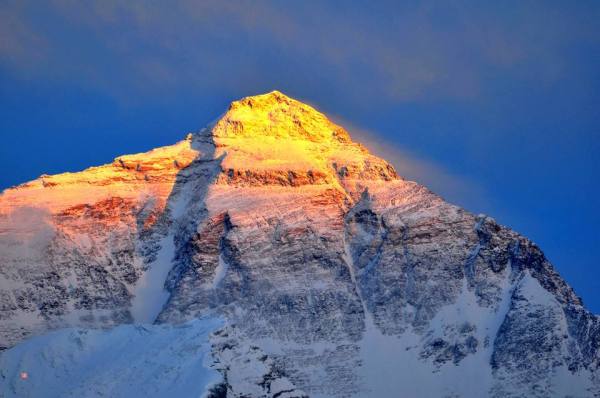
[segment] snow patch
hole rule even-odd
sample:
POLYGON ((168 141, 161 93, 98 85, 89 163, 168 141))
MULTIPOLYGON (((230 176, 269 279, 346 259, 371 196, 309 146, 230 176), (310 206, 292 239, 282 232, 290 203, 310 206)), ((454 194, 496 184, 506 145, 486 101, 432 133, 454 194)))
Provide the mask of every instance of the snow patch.
POLYGON ((228 268, 229 270, 229 265, 224 259, 222 254, 220 254, 218 260, 218 264, 216 268, 215 269, 215 273, 214 278, 212 284, 213 289, 216 289, 221 281, 223 280, 226 275, 228 268))
POLYGON ((145 272, 137 283, 133 292, 134 296, 131 307, 131 313, 136 323, 152 323, 156 318, 169 298, 169 293, 164 286, 167 276, 172 267, 172 261, 175 249, 173 235, 169 234, 159 242, 160 248, 156 260, 150 264, 149 269, 145 272))
POLYGON ((542 306, 546 306, 550 304, 558 306, 558 303, 553 295, 541 286, 538 280, 533 277, 529 271, 526 271, 524 275, 519 284, 519 291, 527 300, 531 304, 542 306))

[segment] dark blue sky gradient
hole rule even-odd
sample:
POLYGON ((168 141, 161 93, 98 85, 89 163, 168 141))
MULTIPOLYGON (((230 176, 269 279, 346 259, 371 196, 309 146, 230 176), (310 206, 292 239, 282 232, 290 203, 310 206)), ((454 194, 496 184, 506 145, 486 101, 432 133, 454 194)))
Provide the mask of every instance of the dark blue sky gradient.
POLYGON ((189 2, 165 3, 131 2, 48 2, 6 1, 0 8, 0 189, 47 174, 76 170, 112 161, 114 157, 173 143, 222 114, 232 99, 277 89, 316 106, 350 128, 352 135, 395 163, 401 174, 425 184, 449 200, 477 213, 484 212, 536 241, 590 309, 600 314, 600 213, 598 209, 600 133, 600 2, 523 1, 490 3, 457 1, 437 5, 415 2, 352 3, 344 2, 189 2))

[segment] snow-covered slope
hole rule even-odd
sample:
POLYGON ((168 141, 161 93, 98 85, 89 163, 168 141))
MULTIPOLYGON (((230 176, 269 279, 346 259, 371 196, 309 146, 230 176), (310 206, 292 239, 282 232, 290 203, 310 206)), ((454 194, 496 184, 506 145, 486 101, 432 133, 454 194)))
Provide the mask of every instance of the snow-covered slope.
POLYGON ((178 326, 162 325, 122 325, 108 331, 83 329, 63 329, 30 339, 3 353, 0 359, 0 396, 5 397, 43 397, 52 398, 75 397, 120 397, 124 398, 148 396, 161 397, 200 397, 209 393, 212 387, 216 388, 221 380, 219 373, 210 367, 213 361, 210 355, 209 333, 221 325, 218 320, 202 319, 178 326))
POLYGON ((34 334, 66 326, 104 327, 133 322, 179 324, 212 315, 223 319, 227 325, 211 334, 212 356, 229 396, 370 396, 495 397, 600 396, 600 319, 587 311, 535 244, 484 215, 476 216, 444 201, 419 184, 402 179, 386 161, 372 155, 343 130, 313 108, 277 92, 236 100, 218 121, 174 146, 120 158, 108 165, 73 174, 45 177, 4 192, 0 198, 0 341, 7 348, 34 334))

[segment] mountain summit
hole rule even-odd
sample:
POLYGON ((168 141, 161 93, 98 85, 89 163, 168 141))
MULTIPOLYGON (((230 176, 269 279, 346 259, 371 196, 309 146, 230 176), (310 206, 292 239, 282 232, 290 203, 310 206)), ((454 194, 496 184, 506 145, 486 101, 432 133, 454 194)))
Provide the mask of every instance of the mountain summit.
MULTIPOLYGON (((12 369, 38 350, 27 338, 65 327, 106 328, 124 324, 148 324, 148 341, 163 346, 163 328, 194 325, 202 319, 217 318, 222 322, 206 323, 196 335, 192 326, 169 333, 183 341, 169 346, 173 356, 186 358, 186 366, 196 365, 199 352, 190 349, 210 326, 210 367, 220 373, 221 381, 211 389, 213 396, 287 397, 410 396, 445 397, 600 397, 600 319, 588 311, 535 244, 484 215, 475 215, 446 202, 422 186, 399 177, 391 165, 352 141, 347 132, 315 109, 276 91, 235 101, 218 121, 174 144, 145 153, 118 157, 110 164, 74 173, 46 176, 3 192, 0 198, 0 345, 7 350, 0 357, 0 365, 12 369)), ((82 351, 94 346, 95 331, 87 337, 54 337, 44 341, 53 348, 36 356, 47 373, 56 371, 57 358, 71 361, 73 356, 62 351, 65 341, 82 351)), ((0 372, 7 385, 0 390, 8 396, 31 390, 0 372)), ((117 384, 107 392, 99 380, 93 391, 114 396, 127 395, 117 384)), ((196 369, 168 362, 169 372, 193 375, 196 369)), ((101 344, 123 335, 116 328, 101 344)), ((144 344, 144 333, 136 329, 134 341, 144 344)))
POLYGON ((249 185, 259 185, 263 182, 268 184, 283 185, 331 184, 339 186, 343 182, 338 175, 343 173, 345 179, 370 178, 376 180, 397 178, 392 166, 383 160, 369 154, 365 148, 352 142, 347 132, 339 126, 329 121, 326 116, 307 105, 274 91, 270 93, 247 98, 233 102, 225 115, 210 129, 204 130, 208 140, 212 139, 216 147, 215 157, 224 156, 221 165, 230 183, 249 185))
POLYGON ((351 141, 348 134, 340 127, 328 120, 326 116, 307 105, 291 98, 278 91, 273 91, 266 94, 244 98, 231 104, 228 111, 219 121, 213 130, 215 136, 221 138, 260 136, 294 140, 298 139, 324 143, 332 141, 345 142, 351 141))

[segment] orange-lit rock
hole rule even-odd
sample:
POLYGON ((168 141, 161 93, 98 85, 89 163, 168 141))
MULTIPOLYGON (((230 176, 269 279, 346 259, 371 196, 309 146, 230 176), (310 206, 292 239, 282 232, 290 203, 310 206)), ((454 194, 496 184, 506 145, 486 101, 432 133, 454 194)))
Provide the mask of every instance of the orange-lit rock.
POLYGON ((306 105, 275 91, 267 94, 246 98, 232 103, 229 110, 214 126, 212 133, 216 147, 216 156, 225 155, 221 166, 228 176, 219 180, 223 182, 243 183, 243 175, 248 174, 248 181, 259 180, 270 181, 274 184, 304 185, 306 183, 325 183, 337 185, 358 180, 392 180, 398 178, 392 166, 383 160, 370 154, 362 145, 352 142, 347 132, 341 127, 331 122, 321 113, 306 105))
POLYGON ((145 195, 151 195, 164 205, 173 187, 177 174, 186 167, 200 154, 191 148, 191 137, 174 145, 155 149, 149 152, 118 157, 110 164, 97 167, 92 167, 81 172, 60 174, 51 176, 43 175, 35 180, 7 190, 3 192, 0 201, 0 215, 7 215, 15 208, 27 206, 46 209, 54 214, 74 206, 85 204, 91 204, 114 197, 138 200, 145 195))

